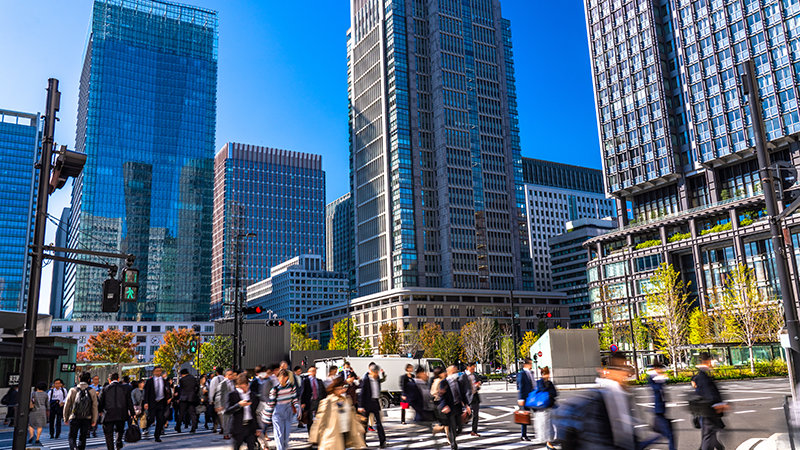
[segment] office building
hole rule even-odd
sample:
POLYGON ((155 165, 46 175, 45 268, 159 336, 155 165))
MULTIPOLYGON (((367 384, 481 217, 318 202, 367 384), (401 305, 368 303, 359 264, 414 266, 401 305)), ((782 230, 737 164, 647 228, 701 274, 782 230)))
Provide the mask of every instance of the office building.
POLYGON ((270 277, 270 268, 301 254, 323 255, 325 248, 325 176, 320 155, 311 154, 238 143, 226 143, 216 155, 214 173, 213 245, 211 318, 220 318, 229 311, 222 308, 222 303, 233 303, 238 265, 239 285, 242 293, 249 284, 270 277))
POLYGON ((4 181, 3 188, 0 192, 0 310, 13 311, 23 311, 27 302, 28 279, 30 274, 29 247, 33 240, 35 197, 36 198, 36 171, 34 167, 38 159, 40 138, 39 115, 5 110, 0 110, 0 149, 4 157, 0 172, 4 181))
POLYGON ((567 221, 565 225, 565 231, 548 239, 551 273, 552 271, 552 289, 557 292, 562 292, 567 295, 563 302, 569 309, 569 328, 581 328, 585 326, 591 326, 591 304, 589 300, 587 272, 588 253, 582 244, 589 239, 601 235, 616 227, 615 221, 610 219, 580 218, 581 219, 567 221))
POLYGON ((68 265, 65 286, 73 320, 208 320, 210 298, 213 158, 215 142, 217 63, 217 12, 160 0, 95 0, 79 90, 76 150, 87 153, 87 163, 74 186, 69 237, 70 247, 134 254, 140 274, 139 301, 123 304, 119 314, 102 313, 99 296, 107 271, 79 265, 68 265))
POLYGON ((261 306, 264 311, 261 315, 251 315, 247 318, 276 317, 288 320, 292 323, 306 324, 307 315, 320 308, 346 306, 348 301, 348 280, 346 274, 326 270, 323 258, 319 255, 302 254, 271 268, 270 277, 247 286, 247 306, 261 306))
MULTIPOLYGON (((703 308, 713 307, 714 298, 732 267, 743 262, 754 268, 760 287, 769 295, 779 295, 774 268, 774 254, 763 215, 764 199, 760 185, 750 108, 740 86, 741 63, 754 59, 771 162, 797 167, 800 157, 797 141, 800 121, 797 98, 800 47, 796 46, 800 30, 800 6, 794 2, 729 0, 723 1, 650 0, 624 3, 614 0, 585 0, 585 7, 606 192, 616 200, 620 228, 587 241, 591 259, 588 266, 594 321, 628 320, 627 300, 632 300, 634 314, 639 314, 652 271, 662 262, 672 264, 690 284, 692 298, 703 308)), ((785 221, 796 248, 798 244, 798 217, 793 215, 785 221)))
MULTIPOLYGON (((69 306, 69 310, 71 313, 71 305, 64 304, 64 284, 66 265, 64 261, 52 260, 52 271, 50 301, 50 314, 53 319, 63 319, 65 316, 65 307, 69 306)), ((66 207, 62 211, 55 233, 55 247, 66 248, 68 243, 68 232, 70 212, 70 208, 66 207)), ((55 256, 66 257, 66 252, 54 252, 55 256)))
POLYGON ((612 200, 606 198, 603 192, 602 171, 594 169, 528 158, 523 158, 523 178, 524 182, 526 215, 528 219, 529 249, 533 270, 534 289, 541 291, 549 291, 553 289, 553 281, 548 239, 563 233, 567 222, 585 218, 598 219, 614 215, 614 205, 612 200))
POLYGON ((326 206, 325 215, 325 263, 327 271, 346 273, 350 281, 350 288, 354 289, 355 284, 354 237, 354 229, 353 206, 351 195, 347 193, 326 206))

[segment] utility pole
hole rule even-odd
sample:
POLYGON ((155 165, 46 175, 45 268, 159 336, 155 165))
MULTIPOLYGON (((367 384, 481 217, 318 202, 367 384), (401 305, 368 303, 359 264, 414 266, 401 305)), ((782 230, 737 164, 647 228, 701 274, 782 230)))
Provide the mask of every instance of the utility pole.
POLYGON ((37 197, 34 232, 31 259, 31 271, 27 302, 25 328, 23 332, 22 353, 22 358, 20 370, 20 387, 19 396, 20 400, 17 408, 12 446, 13 450, 25 450, 28 431, 27 428, 30 410, 30 400, 33 377, 34 355, 36 340, 36 330, 42 269, 43 251, 50 188, 49 179, 51 171, 56 113, 59 109, 60 101, 60 93, 58 89, 58 80, 51 77, 48 81, 47 99, 42 142, 42 150, 39 165, 37 197))
POLYGON ((242 358, 242 309, 240 281, 241 261, 241 244, 243 239, 247 238, 256 237, 255 233, 252 232, 244 234, 238 234, 236 237, 236 248, 235 246, 236 256, 235 283, 234 308, 234 322, 233 326, 234 330, 233 345, 234 349, 233 362, 233 366, 235 370, 239 371, 242 358))
POLYGON ((775 253, 775 262, 784 309, 785 321, 791 347, 791 351, 787 351, 792 377, 792 393, 800 380, 800 341, 796 301, 793 296, 789 274, 787 268, 787 259, 786 244, 778 215, 778 206, 775 191, 775 185, 772 174, 769 169, 770 161, 766 146, 766 136, 760 97, 756 80, 754 60, 750 59, 742 64, 742 71, 740 75, 745 95, 747 95, 755 141, 755 146, 759 169, 760 179, 764 195, 772 245, 775 253))
POLYGON ((515 301, 513 289, 510 292, 510 298, 512 318, 512 337, 514 349, 515 364, 515 372, 519 372, 519 351, 517 327, 517 314, 515 305, 515 301))

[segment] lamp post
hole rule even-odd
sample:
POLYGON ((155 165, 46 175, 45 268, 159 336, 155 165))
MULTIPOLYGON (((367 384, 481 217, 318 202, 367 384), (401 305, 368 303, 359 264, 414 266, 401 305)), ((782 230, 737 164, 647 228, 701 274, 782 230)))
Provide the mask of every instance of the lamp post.
POLYGON ((242 324, 241 307, 240 270, 241 272, 241 244, 244 239, 248 238, 255 237, 255 233, 252 232, 244 234, 238 234, 236 237, 236 259, 235 282, 234 305, 234 325, 233 335, 234 344, 233 366, 237 371, 241 362, 241 328, 242 324))
POLYGON ((515 363, 514 362, 515 371, 519 372, 518 371, 519 357, 519 351, 517 331, 517 315, 514 294, 513 289, 509 291, 510 293, 511 312, 512 318, 512 340, 513 340, 515 363))
POLYGON ((347 317, 348 321, 347 326, 347 336, 346 355, 349 359, 350 356, 351 338, 351 329, 353 325, 351 317, 351 309, 350 309, 352 297, 353 294, 357 294, 357 289, 350 288, 346 289, 342 288, 343 289, 339 289, 339 292, 347 292, 348 295, 347 300, 347 317))

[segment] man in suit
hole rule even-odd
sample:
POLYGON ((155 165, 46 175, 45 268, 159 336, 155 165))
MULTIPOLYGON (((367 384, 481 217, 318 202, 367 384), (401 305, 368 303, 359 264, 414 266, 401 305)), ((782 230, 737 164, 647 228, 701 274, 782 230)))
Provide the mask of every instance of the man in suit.
POLYGON ((379 437, 380 448, 386 448, 386 437, 384 429, 382 425, 380 400, 381 392, 381 383, 386 380, 386 375, 380 367, 374 363, 369 365, 369 371, 364 377, 361 382, 361 391, 358 412, 365 416, 368 422, 370 414, 372 414, 379 437))
POLYGON ((228 393, 227 407, 225 411, 226 415, 230 416, 231 423, 230 427, 233 440, 233 448, 238 450, 242 443, 246 443, 248 450, 256 450, 256 439, 261 433, 257 424, 257 411, 260 401, 258 395, 249 389, 249 382, 246 374, 240 374, 235 381, 235 389, 228 393))
POLYGON ((717 435, 720 429, 724 427, 722 419, 723 413, 728 409, 728 405, 723 400, 716 384, 709 373, 711 369, 712 359, 708 352, 701 352, 699 356, 700 363, 696 365, 698 372, 693 377, 691 382, 696 394, 700 397, 710 406, 705 414, 700 417, 701 429, 701 450, 721 450, 725 448, 719 441, 717 435))
POLYGON ((153 370, 153 376, 147 380, 145 384, 144 401, 143 407, 147 413, 146 431, 154 421, 156 425, 154 436, 155 442, 161 442, 160 436, 162 435, 166 421, 166 415, 172 395, 171 391, 166 380, 162 377, 163 371, 160 366, 156 366, 153 370))
MULTIPOLYGON (((522 370, 518 372, 517 376, 518 402, 520 409, 529 410, 524 405, 529 394, 534 390, 535 384, 535 375, 532 370, 532 360, 527 357, 524 361, 522 370)), ((527 425, 523 424, 521 426, 521 440, 526 441, 532 440, 527 435, 527 425)))
POLYGON ((301 405, 305 423, 310 431, 310 429, 320 401, 327 396, 325 387, 323 382, 316 377, 316 367, 312 366, 307 370, 307 376, 304 380, 301 401, 301 405))
POLYGON ((199 385, 197 380, 194 376, 190 375, 188 369, 185 368, 180 370, 179 389, 179 402, 180 416, 181 420, 176 422, 175 428, 177 432, 181 433, 181 422, 188 427, 191 421, 191 427, 190 432, 195 434, 198 423, 198 418, 196 408, 199 403, 199 385))
POLYGON ((472 412, 472 427, 471 436, 479 437, 478 431, 478 427, 480 403, 480 398, 479 391, 481 384, 476 371, 477 365, 474 361, 467 364, 465 372, 461 375, 461 385, 467 399, 467 404, 469 405, 472 412))
POLYGON ((116 449, 121 449, 123 446, 123 436, 126 422, 135 416, 132 399, 129 393, 128 385, 120 383, 118 373, 114 372, 109 376, 109 384, 103 389, 99 399, 98 409, 103 415, 102 421, 107 450, 115 450, 114 435, 116 431, 116 449))
POLYGON ((221 383, 225 381, 226 379, 224 375, 224 369, 218 366, 214 371, 214 376, 209 383, 208 393, 209 405, 213 422, 212 429, 212 433, 216 433, 217 427, 218 425, 220 434, 223 434, 223 427, 221 422, 222 418, 222 415, 217 413, 218 408, 217 399, 217 394, 221 383))
POLYGON ((440 403, 439 407, 441 411, 447 418, 448 438, 452 450, 457 450, 456 437, 461 433, 462 427, 462 415, 466 414, 470 415, 470 409, 467 396, 463 391, 459 379, 458 368, 452 365, 447 368, 447 376, 444 381, 440 383, 440 403))
MULTIPOLYGON (((345 361, 342 366, 340 373, 341 378, 346 381, 349 377, 351 373, 355 372, 352 370, 350 362, 346 361, 345 361)), ((356 377, 357 379, 357 374, 356 377)))
POLYGON ((428 371, 422 366, 416 367, 416 377, 405 384, 403 394, 412 409, 413 408, 416 414, 415 418, 415 422, 426 423, 433 421, 433 403, 430 392, 430 388, 428 384, 428 371))
POLYGON ((227 408, 229 395, 235 388, 234 380, 237 378, 238 374, 232 369, 225 370, 225 380, 221 381, 215 393, 215 400, 214 400, 216 411, 221 422, 221 427, 226 440, 231 438, 230 433, 230 416, 225 412, 227 408))

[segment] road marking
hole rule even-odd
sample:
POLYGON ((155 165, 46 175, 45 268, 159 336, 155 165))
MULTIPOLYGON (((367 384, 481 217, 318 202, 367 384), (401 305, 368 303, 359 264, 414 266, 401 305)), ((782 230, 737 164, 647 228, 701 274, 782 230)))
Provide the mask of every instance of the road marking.
POLYGON ((746 410, 742 411, 737 411, 733 413, 735 414, 739 414, 752 413, 757 411, 755 410, 746 410))
POLYGON ((781 406, 782 407, 775 407, 769 409, 771 410, 782 410, 785 408, 781 406))
POLYGON ((685 420, 683 419, 675 419, 671 420, 672 423, 681 422, 685 420))

